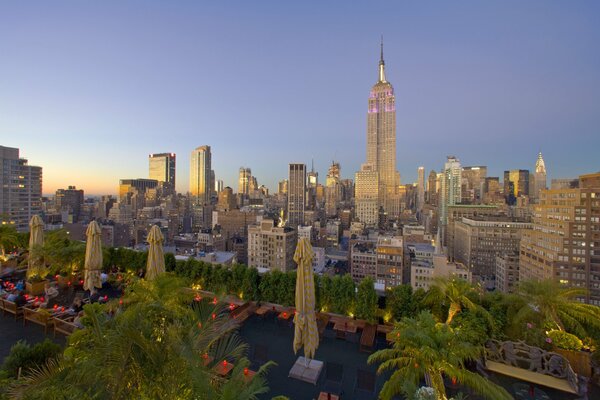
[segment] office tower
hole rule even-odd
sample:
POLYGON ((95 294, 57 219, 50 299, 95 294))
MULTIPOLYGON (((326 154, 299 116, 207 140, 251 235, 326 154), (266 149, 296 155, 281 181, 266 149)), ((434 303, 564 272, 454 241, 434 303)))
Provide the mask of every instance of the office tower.
POLYGON ((190 172, 190 191, 194 205, 206 205, 210 204, 211 188, 210 184, 211 180, 211 147, 206 145, 195 148, 191 155, 190 172))
POLYGON ((398 187, 400 183, 400 176, 396 169, 396 122, 395 99, 393 87, 385 78, 385 64, 383 56, 383 42, 382 40, 379 67, 379 75, 377 83, 372 87, 369 98, 368 105, 367 134, 367 164, 373 165, 379 176, 380 205, 390 214, 395 214, 399 213, 398 187))
POLYGON ((13 225, 18 231, 27 231, 29 228, 29 222, 32 216, 41 214, 42 210, 42 168, 28 165, 27 160, 19 157, 19 149, 2 146, 0 146, 0 216, 2 216, 0 223, 7 223, 13 225))
POLYGON ((499 216, 500 212, 498 206, 494 205, 467 205, 459 204, 459 205, 448 206, 447 217, 446 232, 447 232, 445 245, 447 246, 447 250, 446 254, 449 260, 453 260, 455 257, 454 245, 455 239, 455 224, 465 218, 478 218, 492 216, 499 216))
POLYGON ((536 201, 539 197, 539 194, 541 190, 547 189, 547 176, 545 164, 544 159, 543 161, 542 153, 540 152, 536 161, 535 167, 535 171, 533 175, 533 193, 531 193, 531 197, 533 197, 536 201))
POLYGON ((158 153, 149 155, 149 179, 155 180, 162 183, 166 194, 172 194, 175 192, 176 176, 176 155, 173 153, 158 153))
POLYGON ((424 205, 425 201, 425 184, 424 167, 418 167, 417 191, 417 197, 416 208, 419 213, 422 209, 424 205))
POLYGON ((211 170, 210 173, 210 180, 209 185, 210 195, 211 197, 215 197, 217 193, 216 188, 216 176, 214 170, 211 170))
POLYGON ((442 243, 446 244, 446 229, 448 214, 448 207, 461 203, 462 195, 461 191, 462 183, 461 179, 462 169, 459 160, 453 156, 448 156, 442 173, 439 205, 440 211, 439 213, 442 243))
POLYGON ((234 209, 237 207, 237 201, 232 189, 229 187, 225 187, 218 195, 218 200, 217 209, 226 211, 234 209))
POLYGON ((487 174, 487 166, 469 166, 467 167, 463 167, 461 176, 462 188, 461 190, 462 194, 462 203, 472 203, 477 204, 482 202, 482 187, 487 174))
POLYGON ((148 190, 155 189, 158 185, 158 181, 153 179, 143 179, 121 179, 119 182, 119 201, 127 201, 127 197, 133 194, 138 194, 143 198, 148 190))
POLYGON ((219 179, 215 181, 215 190, 218 195, 224 188, 224 184, 223 180, 219 179))
POLYGON ((519 280, 519 255, 517 251, 513 253, 507 253, 496 257, 495 275, 496 289, 497 290, 504 293, 511 293, 518 286, 519 280))
POLYGON ((288 224, 295 229, 300 225, 304 224, 304 220, 306 187, 306 165, 298 163, 289 163, 288 210, 288 224))
POLYGON ((437 199, 438 195, 437 188, 437 174, 433 169, 429 174, 427 184, 427 203, 431 205, 437 205, 437 199))
POLYGON ((492 282, 494 277, 496 268, 496 257, 514 253, 519 251, 521 238, 524 232, 532 227, 531 223, 523 222, 507 217, 480 216, 480 217, 463 218, 455 222, 454 229, 454 260, 460 262, 469 267, 474 277, 481 281, 492 282))
POLYGON ((249 194, 250 182, 252 177, 250 168, 240 167, 239 171, 238 188, 238 193, 243 195, 247 195, 249 194))
POLYGON ((569 178, 556 178, 551 180, 551 185, 550 189, 553 190, 561 189, 574 188, 578 188, 579 186, 579 179, 569 178))
MULTIPOLYGON (((259 268, 266 268, 270 270, 289 271, 294 269, 296 265, 293 260, 293 257, 297 241, 297 235, 296 230, 289 227, 276 227, 273 220, 263 220, 260 224, 248 227, 248 266, 259 268)), ((304 167, 304 176, 306 167, 302 164, 289 164, 292 165, 300 165, 304 167)))
POLYGON ((314 164, 313 164, 310 171, 307 174, 307 179, 306 202, 306 210, 314 210, 317 208, 316 189, 318 182, 318 172, 314 171, 314 164))
POLYGON ((337 216, 337 208, 342 196, 342 188, 340 180, 340 164, 333 161, 329 168, 328 173, 326 178, 325 197, 325 209, 327 217, 337 216))
POLYGON ((521 281, 529 279, 555 279, 566 286, 581 288, 589 292, 579 300, 596 305, 600 305, 600 241, 598 235, 600 231, 600 173, 579 176, 579 188, 568 188, 544 190, 540 192, 539 203, 534 206, 533 229, 525 234, 521 241, 519 267, 519 277, 521 281))
POLYGON ((62 220, 65 222, 75 223, 79 221, 81 211, 81 207, 84 201, 84 191, 80 189, 79 190, 74 186, 69 186, 68 189, 58 189, 55 193, 55 206, 58 212, 66 213, 72 217, 62 220))
POLYGON ((504 201, 501 194, 499 177, 485 177, 483 184, 482 202, 485 204, 495 204, 504 201))
POLYGON ((352 240, 350 243, 350 269, 352 278, 357 284, 366 277, 371 277, 376 283, 383 284, 385 289, 392 288, 403 283, 404 253, 403 238, 398 236, 380 236, 376 239, 366 239, 352 240))
POLYGON ((370 164, 363 164, 360 171, 355 174, 355 208, 356 218, 361 222, 370 227, 378 226, 379 216, 379 175, 374 165, 370 164))
POLYGON ((504 194, 507 204, 512 205, 516 204, 516 199, 521 196, 529 196, 529 171, 520 169, 516 170, 504 171, 504 194))
POLYGON ((279 181, 278 186, 278 193, 283 194, 287 194, 288 190, 288 181, 287 179, 283 179, 285 180, 279 181))

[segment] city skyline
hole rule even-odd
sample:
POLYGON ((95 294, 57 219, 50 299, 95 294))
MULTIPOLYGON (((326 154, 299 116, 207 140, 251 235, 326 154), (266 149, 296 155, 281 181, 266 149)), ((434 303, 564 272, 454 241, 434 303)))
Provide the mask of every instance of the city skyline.
POLYGON ((31 165, 44 167, 44 194, 74 185, 91 195, 116 193, 119 179, 148 178, 147 154, 164 152, 177 153, 177 191, 188 192, 189 155, 198 145, 211 145, 216 178, 235 189, 240 166, 250 167, 259 182, 274 191, 278 181, 286 177, 289 162, 314 163, 322 177, 333 159, 341 164, 341 178, 353 177, 364 160, 366 128, 365 97, 377 79, 380 33, 385 36, 386 76, 395 85, 397 112, 397 167, 404 183, 416 182, 418 166, 440 171, 448 154, 457 155, 463 166, 488 165, 488 176, 502 176, 504 170, 523 169, 534 170, 537 154, 542 151, 548 170, 548 179, 570 177, 599 170, 593 152, 600 144, 600 116, 593 107, 600 102, 600 59, 595 48, 600 32, 593 19, 600 7, 592 2, 566 6, 544 2, 428 6, 383 4, 386 13, 354 5, 346 7, 344 17, 330 25, 328 19, 339 11, 334 5, 319 5, 318 13, 299 5, 242 5, 233 11, 214 5, 180 5, 167 10, 157 3, 147 3, 143 19, 134 5, 113 3, 78 7, 68 3, 0 5, 0 48, 10 55, 0 68, 0 136, 2 145, 18 148, 31 165), (303 138, 288 147, 287 137, 303 138))

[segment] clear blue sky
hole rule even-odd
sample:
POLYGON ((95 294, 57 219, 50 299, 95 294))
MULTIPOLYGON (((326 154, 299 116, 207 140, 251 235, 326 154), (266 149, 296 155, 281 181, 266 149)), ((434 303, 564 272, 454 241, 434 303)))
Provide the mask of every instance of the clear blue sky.
POLYGON ((340 161, 343 177, 351 177, 365 159, 367 96, 376 79, 380 34, 384 34, 387 79, 396 87, 398 168, 404 183, 415 181, 417 166, 439 170, 449 154, 458 156, 464 165, 489 165, 490 175, 500 175, 504 169, 533 168, 538 150, 543 150, 550 177, 568 177, 600 170, 600 1, 469 1, 415 2, 383 1, 354 4, 344 1, 312 2, 250 1, 230 2, 162 1, 15 1, 0 3, 0 144, 19 148, 30 163, 44 167, 46 193, 73 183, 92 194, 115 192, 119 178, 146 177, 148 152, 177 152, 178 190, 187 191, 190 150, 202 144, 212 145, 215 175, 236 189, 238 167, 249 166, 258 180, 271 188, 287 175, 287 162, 314 162, 323 180, 331 159, 340 161))

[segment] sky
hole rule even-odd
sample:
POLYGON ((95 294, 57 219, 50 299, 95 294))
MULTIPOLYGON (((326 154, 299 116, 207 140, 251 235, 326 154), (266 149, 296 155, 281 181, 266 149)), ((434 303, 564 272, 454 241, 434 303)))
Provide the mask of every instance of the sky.
POLYGON ((600 170, 600 23, 600 1, 442 1, 438 2, 256 1, 199 2, 195 1, 116 1, 87 2, 73 1, 0 2, 0 145, 21 148, 21 156, 44 169, 44 194, 73 184, 91 194, 116 193, 119 178, 147 178, 149 153, 170 152, 177 153, 177 190, 188 191, 190 152, 196 147, 210 144, 216 177, 236 190, 239 166, 250 167, 260 183, 274 190, 278 181, 287 177, 288 162, 313 163, 323 183, 331 160, 340 161, 342 177, 351 179, 366 159, 366 125, 368 93, 377 79, 380 35, 384 35, 386 76, 395 88, 397 111, 397 165, 403 183, 415 182, 418 168, 441 170, 447 155, 456 155, 464 165, 488 165, 488 176, 501 176, 504 169, 533 169, 538 152, 542 150, 550 178, 571 177, 600 170))

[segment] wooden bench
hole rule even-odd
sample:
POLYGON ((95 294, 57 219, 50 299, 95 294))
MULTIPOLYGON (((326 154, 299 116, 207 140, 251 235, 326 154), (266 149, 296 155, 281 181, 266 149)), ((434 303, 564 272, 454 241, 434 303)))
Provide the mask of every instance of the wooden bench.
POLYGON ((19 307, 13 302, 9 301, 5 299, 0 299, 0 301, 2 305, 3 315, 7 313, 13 314, 15 316, 15 320, 23 316, 23 307, 19 307))
POLYGON ((44 327, 44 332, 46 335, 48 329, 53 323, 53 319, 51 314, 45 310, 36 309, 24 307, 23 312, 23 326, 25 326, 28 320, 29 321, 44 327))
POLYGON ((56 337, 56 333, 58 332, 65 335, 65 336, 69 336, 78 329, 80 329, 80 327, 76 325, 72 322, 68 320, 55 318, 54 321, 54 337, 56 337))
POLYGON ((377 332, 377 326, 370 324, 365 324, 362 333, 360 340, 360 345, 359 350, 366 352, 371 352, 373 348, 376 334, 377 332))

